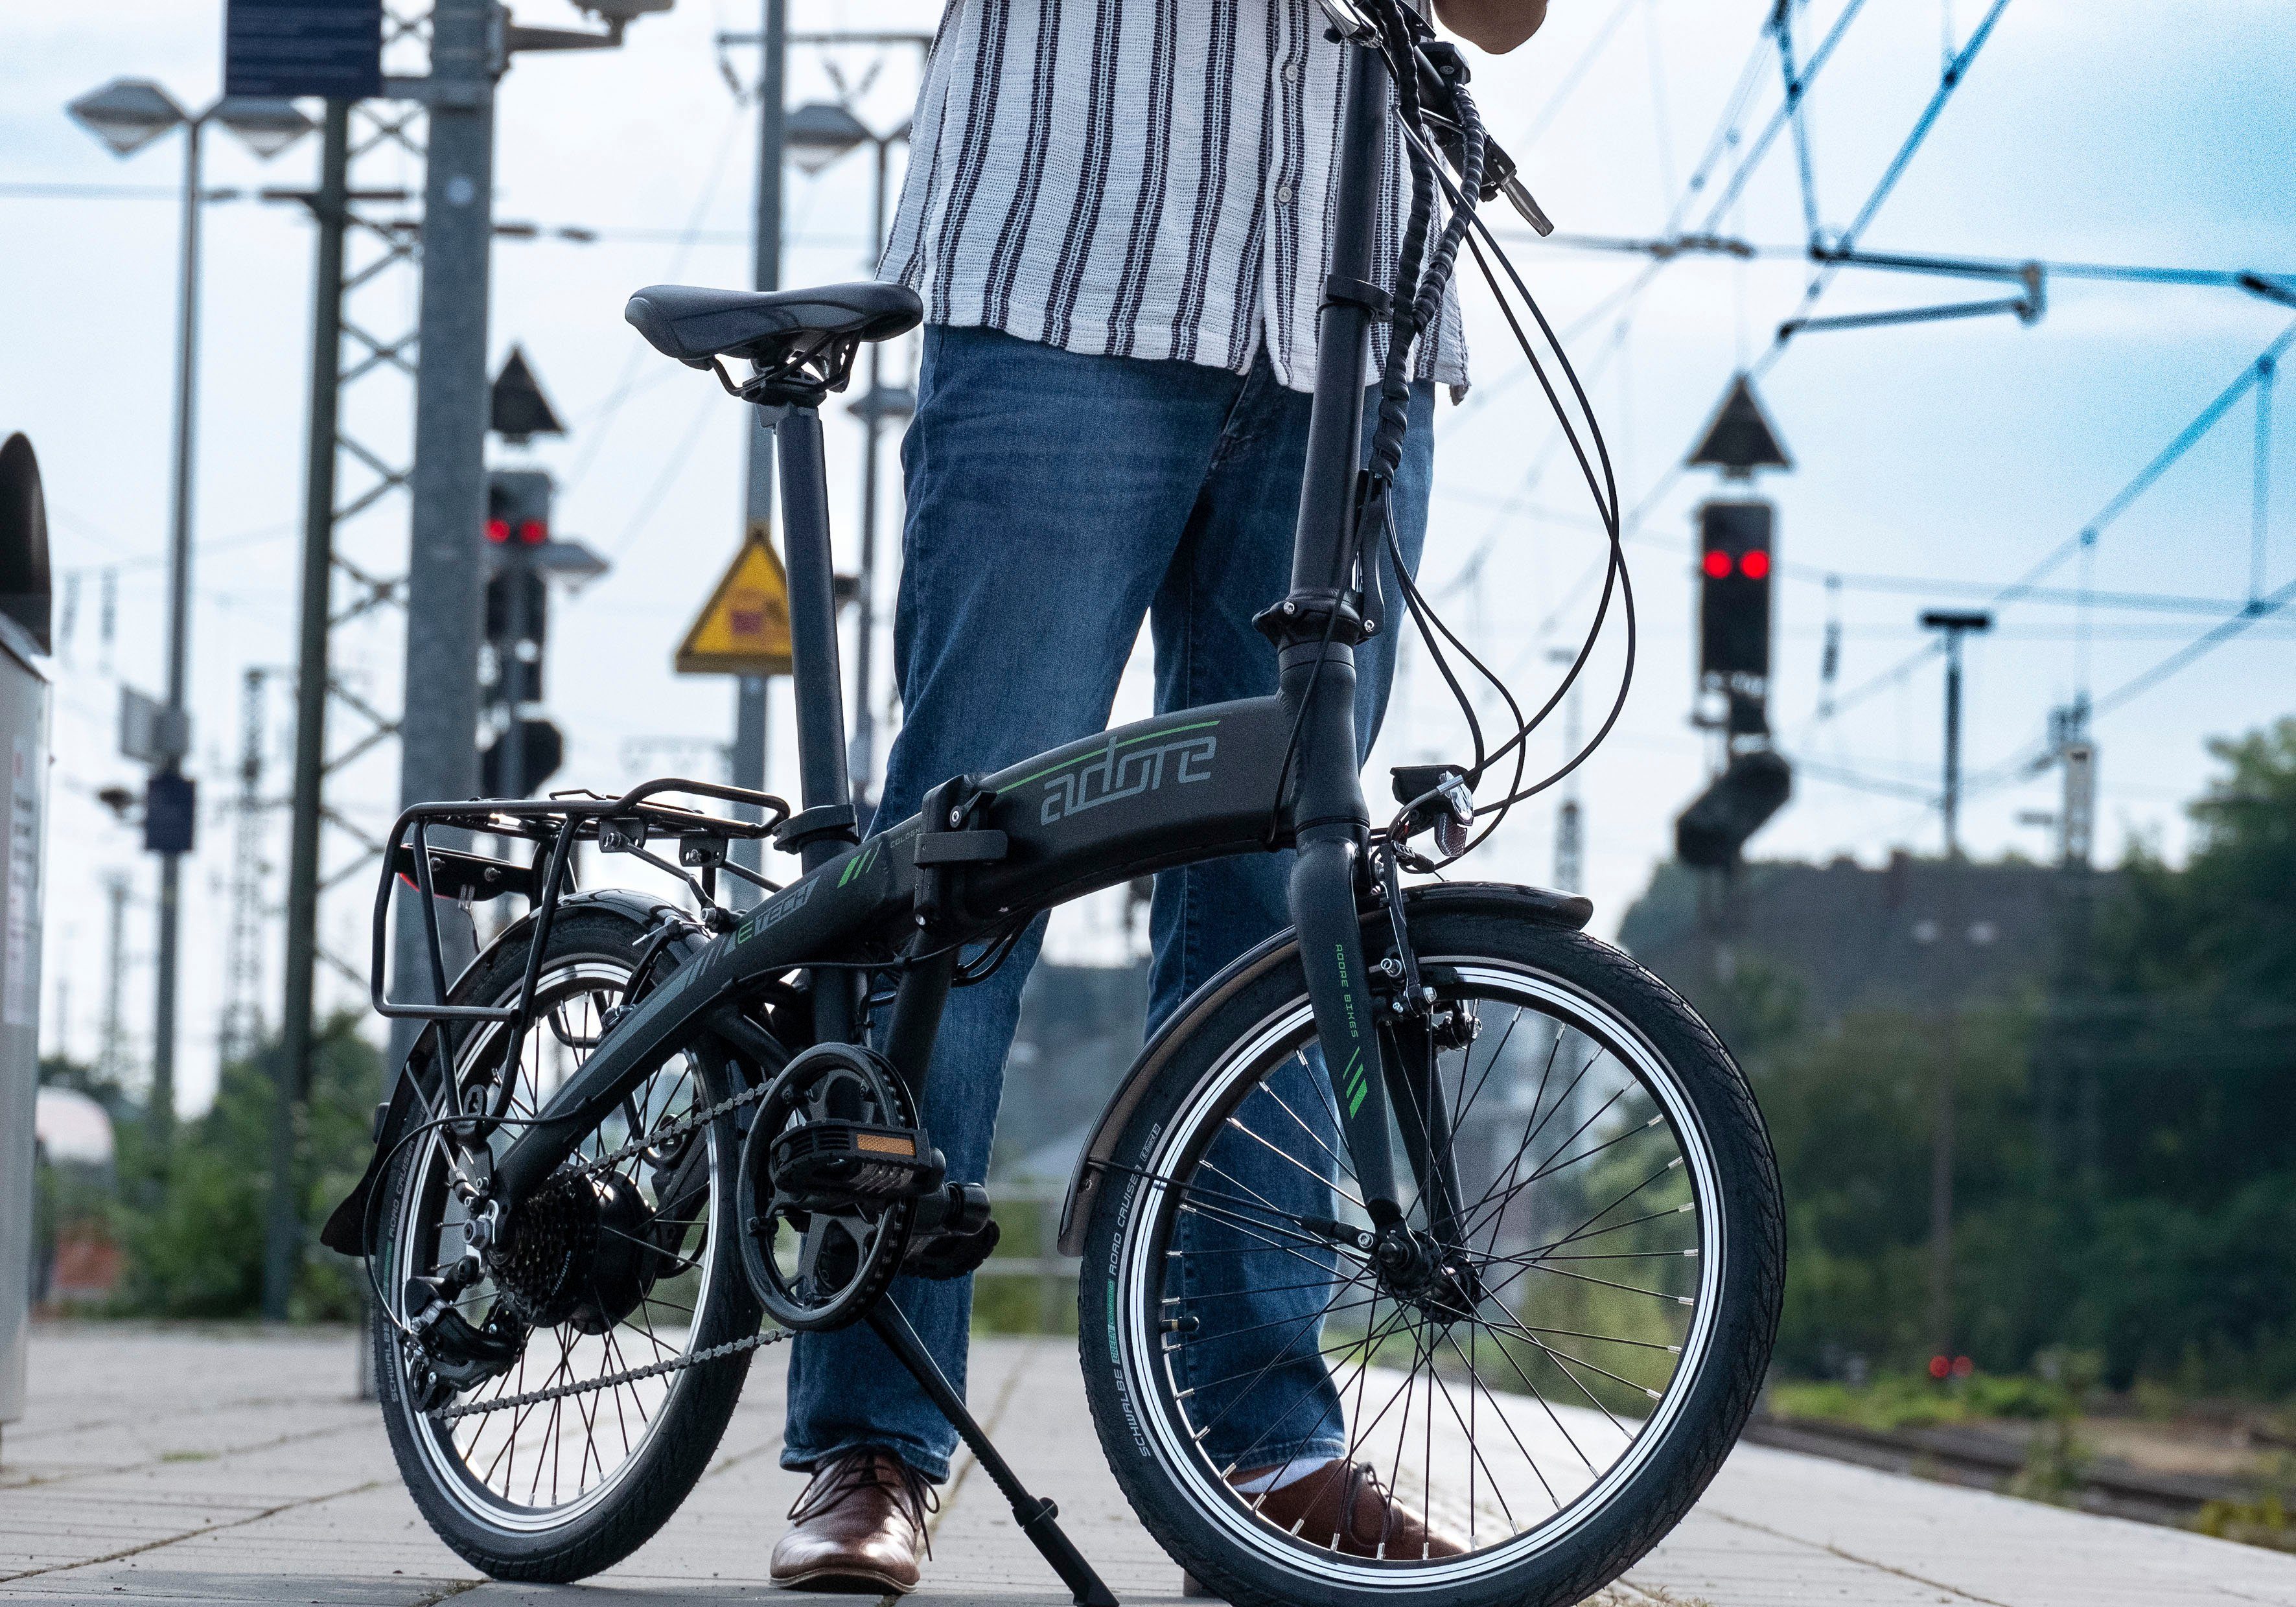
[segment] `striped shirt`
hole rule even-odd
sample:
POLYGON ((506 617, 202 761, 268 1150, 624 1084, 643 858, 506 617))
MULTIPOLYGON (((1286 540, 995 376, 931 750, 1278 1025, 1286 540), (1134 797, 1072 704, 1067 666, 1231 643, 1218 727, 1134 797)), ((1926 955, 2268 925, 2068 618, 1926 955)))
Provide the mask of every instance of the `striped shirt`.
MULTIPOLYGON (((1283 385, 1310 390, 1340 138, 1343 54, 1315 0, 947 0, 923 76, 905 184, 880 272, 920 291, 930 323, 984 326, 1073 351, 1199 363, 1243 373, 1263 349, 1283 385)), ((1409 193, 1400 135, 1390 123, 1374 256, 1375 283, 1390 283, 1409 193)), ((1420 337, 1414 377, 1464 386, 1465 350, 1454 293, 1436 330, 1420 337)), ((1384 329, 1374 335, 1375 361, 1384 361, 1384 329)))

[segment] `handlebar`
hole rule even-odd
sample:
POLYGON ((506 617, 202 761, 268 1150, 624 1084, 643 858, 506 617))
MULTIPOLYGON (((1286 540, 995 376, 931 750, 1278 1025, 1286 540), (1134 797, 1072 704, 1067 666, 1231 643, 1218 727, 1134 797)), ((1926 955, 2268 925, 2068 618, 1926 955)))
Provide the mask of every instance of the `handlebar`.
MULTIPOLYGON (((1439 144, 1456 172, 1460 168, 1462 153, 1455 112, 1454 85, 1468 78, 1464 59, 1448 43, 1419 43, 1414 45, 1415 72, 1423 107, 1427 108, 1439 144), (1439 66, 1435 52, 1446 53, 1439 66)), ((1486 133, 1482 181, 1478 199, 1486 201, 1503 196, 1539 237, 1551 235, 1555 226, 1521 179, 1517 163, 1486 133)), ((1318 0, 1341 40, 1365 48, 1379 48, 1378 31, 1351 0, 1318 0)))

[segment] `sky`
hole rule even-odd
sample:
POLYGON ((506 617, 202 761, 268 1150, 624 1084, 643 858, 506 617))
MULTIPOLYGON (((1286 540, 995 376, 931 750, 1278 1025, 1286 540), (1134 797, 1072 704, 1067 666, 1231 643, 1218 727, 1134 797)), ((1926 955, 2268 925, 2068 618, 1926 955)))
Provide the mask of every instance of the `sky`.
MULTIPOLYGON (((1710 770, 1710 739, 1692 727, 1692 530, 1714 477, 1677 468, 1736 371, 1749 365, 1796 465, 1754 488, 1779 507, 1774 726, 1800 768, 1794 799, 1750 845, 1758 859, 1938 851, 1942 667, 1915 621, 1923 608, 1978 606, 2064 545, 2076 550, 1969 648, 1964 840, 1972 854, 2047 856, 2056 774, 2028 772, 2051 710, 2085 688, 2103 701, 2237 611, 2251 594, 2263 450, 2263 592, 2296 580, 2296 398, 2259 423, 2253 389, 2080 549, 2077 536, 2296 319, 2296 309, 2233 290, 2049 279, 2045 314, 1807 334, 1770 353, 1809 275, 1791 254, 1669 261, 1548 243, 1511 228, 1508 249, 1577 360, 1619 465, 1641 633, 1632 693, 1615 731, 1579 776, 1596 931, 1614 931, 1710 770), (1835 716, 1819 717, 1828 623, 1840 626, 1835 716)), ((728 684, 672 675, 670 654, 740 537, 742 412, 709 380, 652 355, 619 318, 627 292, 648 283, 746 283, 754 163, 753 53, 715 36, 757 26, 753 6, 681 0, 611 53, 521 57, 499 94, 496 218, 543 225, 495 252, 489 366, 521 346, 570 433, 494 460, 559 476, 556 527, 611 559, 609 575, 555 603, 546 697, 570 742, 559 783, 611 787, 660 771, 713 771, 732 722, 728 684)), ((44 1043, 87 1059, 102 1030, 107 881, 128 877, 125 1025, 138 1059, 150 1031, 152 865, 94 793, 138 776, 115 751, 119 685, 160 686, 181 147, 173 136, 119 160, 63 115, 64 102, 116 76, 148 77, 203 106, 220 80, 220 0, 120 0, 12 12, 0 29, 0 430, 29 433, 45 474, 60 595, 78 598, 56 660, 44 1043)), ((1860 241, 1872 250, 2296 275, 2296 14, 2275 0, 2013 0, 1860 241)), ((201 292, 193 660, 201 843, 187 873, 181 1106, 210 1097, 226 977, 243 685, 291 662, 310 304, 311 233, 291 204, 211 202, 201 292)), ((1474 58, 1478 103, 1565 234, 1649 238, 1681 225, 1782 249, 1804 238, 1793 143, 1780 138, 1711 222, 1714 197, 1781 96, 1764 0, 1554 0, 1546 29, 1507 59, 1474 58), (1683 200, 1757 51, 1742 127, 1702 193, 1683 200)), ((1483 291, 1465 291, 1475 387, 1440 410, 1425 586, 1450 623, 1529 701, 1587 627, 1602 545, 1587 495, 1483 291)), ((2207 742, 2287 715, 2296 699, 2296 623, 2269 617, 2100 716, 2099 857, 2186 849, 2185 806, 2213 774, 2207 742)), ((1821 225, 1838 232, 1858 212, 1988 6, 1975 0, 1871 0, 1852 20, 1805 102, 1821 225)), ((869 271, 870 163, 859 154, 789 185, 785 283, 856 279, 869 271)), ((793 49, 790 103, 844 95, 874 128, 896 127, 915 94, 914 49, 793 49)), ((1392 763, 1464 757, 1464 731, 1435 675, 1409 659, 1368 790, 1392 763)), ((361 999, 371 873, 338 832, 328 867, 352 867, 324 908, 323 1003, 361 999)), ((1840 276, 1820 311, 1878 311, 2000 297, 1999 283, 1865 272, 1840 276)), ((344 682, 378 709, 396 708, 403 649, 388 609, 338 633, 344 682)), ((1498 881, 1553 881, 1554 808, 1545 797, 1518 809, 1473 868, 1498 881)), ((791 0, 795 29, 931 29, 931 0, 791 0)), ((387 459, 405 450, 412 389, 386 369, 351 391, 347 428, 387 459)), ((316 138, 266 163, 217 135, 207 182, 243 190, 312 183, 316 138)), ((330 803, 369 832, 393 812, 397 759, 386 743, 342 772, 330 803)), ((404 499, 387 495, 344 531, 344 555, 379 577, 404 565, 404 499)), ((828 431, 841 568, 857 546, 860 426, 839 414, 828 431)), ((385 343, 411 329, 415 276, 383 270, 351 302, 352 321, 385 343)), ((1114 900, 1062 916, 1051 951, 1080 961, 1119 958, 1126 939, 1114 900)), ((291 691, 268 674, 258 714, 266 800, 284 791, 291 691)), ((420 164, 385 145, 354 171, 358 188, 420 190, 420 164)), ((1586 727, 1598 724, 1623 665, 1615 619, 1583 693, 1586 727)), ((283 884, 283 816, 270 808, 250 837, 273 906, 283 884)), ((1807 0, 1794 13, 1805 58, 1851 0, 1807 0)), ((786 693, 774 717, 772 785, 795 789, 786 693)), ((1148 709, 1144 648, 1119 694, 1119 720, 1148 709)), ((259 998, 276 1022, 275 921, 267 927, 259 998)), ((1561 717, 1530 741, 1534 762, 1562 757, 1561 717)), ((576 24, 558 0, 535 0, 520 21, 576 24)), ((336 751, 362 732, 339 710, 336 751)), ((347 496, 372 477, 347 461, 347 496)))

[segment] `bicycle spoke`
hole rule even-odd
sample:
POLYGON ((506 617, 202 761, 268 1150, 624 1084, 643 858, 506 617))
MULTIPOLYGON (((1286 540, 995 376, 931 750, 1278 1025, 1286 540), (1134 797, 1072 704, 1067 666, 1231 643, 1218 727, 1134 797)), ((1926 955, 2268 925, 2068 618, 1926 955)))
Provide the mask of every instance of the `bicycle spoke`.
MULTIPOLYGON (((582 1333, 567 1323, 528 1330, 512 1365, 455 1400, 455 1417, 429 1428, 449 1467, 489 1501, 542 1511, 586 1503, 629 1468, 663 1423, 665 1388, 623 1376, 679 1365, 690 1351, 709 1283, 711 1256, 712 1201, 720 1185, 712 1156, 690 1146, 714 1141, 690 1121, 709 1103, 693 1059, 676 1053, 625 1088, 603 1117, 570 1142, 570 1157, 603 1183, 617 1177, 639 1202, 636 1224, 595 1220, 597 1244, 628 1247, 644 1291, 599 1333, 582 1333), (634 1368, 631 1349, 646 1358, 634 1368)), ((464 1041, 453 1065, 456 1086, 467 1086, 471 1068, 489 1062, 498 1067, 499 1097, 508 1113, 532 1117, 595 1048, 605 1011, 620 998, 619 984, 578 978, 570 992, 546 973, 538 980, 537 1013, 515 1043, 464 1041)), ((410 1196, 423 1221, 407 1223, 430 1275, 442 1275, 459 1261, 472 1230, 446 1189, 443 1140, 434 1138, 413 1160, 424 1182, 410 1196)), ((494 1283, 495 1275, 455 1293, 452 1305, 477 1327, 512 1317, 520 1297, 494 1283)))
MULTIPOLYGON (((1336 1169, 1352 1177, 1352 1169, 1340 1154, 1323 1140, 1274 1088, 1270 1083, 1263 1081, 1256 1085, 1253 1091, 1272 1099, 1300 1129, 1333 1163, 1336 1169)), ((1313 1074, 1304 1056, 1295 1055, 1292 1059, 1313 1074)))
MULTIPOLYGON (((1226 1124, 1232 1129, 1244 1134, 1309 1178, 1319 1186, 1330 1189, 1362 1209, 1366 1209, 1363 1201, 1351 1192, 1338 1187, 1330 1180, 1281 1148, 1243 1125, 1237 1118, 1231 1116, 1226 1124)), ((1207 1168, 1218 1173, 1218 1168, 1206 1162, 1207 1168)), ((1225 1177, 1228 1174, 1218 1173, 1225 1177)))
MULTIPOLYGON (((1620 1088, 1548 1153, 1548 1163, 1567 1148, 1628 1092, 1628 1085, 1620 1088)), ((1529 1174, 1486 1208, 1493 1213, 1503 1213, 1507 1203, 1524 1188, 1538 1181, 1544 1175, 1547 1162, 1537 1162, 1529 1174)), ((1471 1226, 1464 1232, 1471 1235, 1474 1227, 1471 1226)), ((1574 1079, 1573 1089, 1578 1085, 1574 1079)), ((1586 1075, 1582 1070, 1581 1078, 1586 1075)), ((1591 1070, 1592 1062, 1587 1070, 1591 1070)))
MULTIPOLYGON (((1160 1221, 1154 1254, 1126 1263, 1145 1283, 1148 1322, 1185 1322, 1191 1332, 1163 1332, 1153 1387, 1166 1391, 1179 1451, 1193 1438, 1204 1480, 1226 1480, 1277 1457, 1341 1454, 1301 1485, 1238 1497, 1260 1515, 1327 1506, 1347 1479, 1370 1480, 1398 1513, 1482 1557, 1535 1532, 1581 1521, 1587 1497, 1630 1455, 1685 1361, 1708 1270, 1697 1218, 1703 1171, 1685 1202, 1667 1180, 1693 1157, 1668 1116, 1672 1098, 1640 1037, 1608 1027, 1601 1002, 1569 1004, 1462 971, 1449 1005, 1475 1013, 1481 1029, 1465 1044, 1405 1045, 1427 1110, 1394 1111, 1399 1188, 1413 1256, 1359 1251, 1297 1201, 1346 1201, 1349 1234, 1364 1226, 1369 1197, 1352 1180, 1339 1115, 1318 1065, 1308 1009, 1221 1076, 1238 1079, 1204 1095, 1136 1174, 1152 1182, 1136 1233, 1160 1221), (1431 1238, 1435 1166, 1457 1179, 1456 1237, 1431 1238), (1404 1134, 1428 1130, 1439 1099, 1447 1119, 1406 1176, 1404 1134), (1214 1447, 1223 1431, 1248 1443, 1214 1447)), ((1265 1542, 1330 1553, 1333 1536, 1296 1531, 1265 1542)), ((1419 1562, 1390 1546, 1386 1563, 1419 1562)))
POLYGON ((1453 1117, 1455 1133, 1464 1122, 1503 1055, 1507 1044, 1525 1013, 1521 1007, 1516 1007, 1511 1016, 1506 1028, 1501 1035, 1486 1062, 1485 1068, 1473 1090, 1468 1094, 1453 1117))

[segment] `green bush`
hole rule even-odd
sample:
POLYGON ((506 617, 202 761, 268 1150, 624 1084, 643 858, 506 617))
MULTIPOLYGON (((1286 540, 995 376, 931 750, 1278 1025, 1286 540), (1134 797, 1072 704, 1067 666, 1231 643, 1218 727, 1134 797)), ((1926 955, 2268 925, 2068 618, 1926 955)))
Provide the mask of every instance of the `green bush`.
MULTIPOLYGON (((248 1318, 260 1313, 275 1101, 271 1048, 253 1059, 224 1067, 215 1103, 206 1113, 180 1127, 165 1162, 156 1157, 140 1123, 122 1123, 119 1132, 121 1197, 114 1221, 126 1261, 115 1309, 128 1316, 217 1319, 248 1318)), ((305 1250, 289 1313, 298 1320, 344 1320, 358 1314, 359 1268, 315 1244, 316 1226, 351 1186, 365 1165, 373 1108, 381 1086, 381 1055, 355 1032, 348 1016, 330 1024, 315 1052, 311 1090, 299 1125, 299 1206, 305 1226, 305 1250)))

